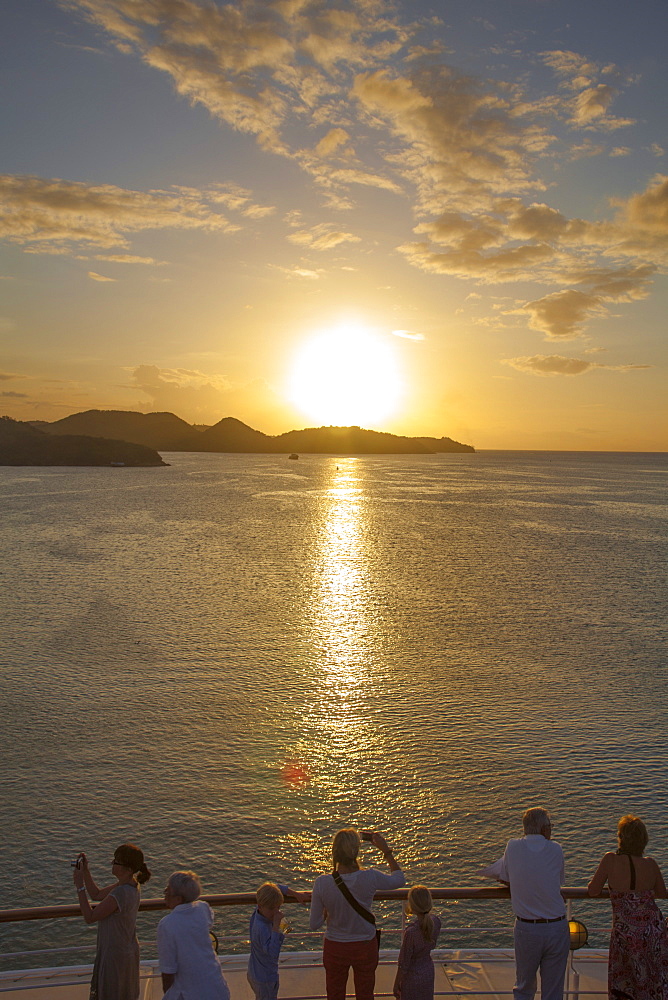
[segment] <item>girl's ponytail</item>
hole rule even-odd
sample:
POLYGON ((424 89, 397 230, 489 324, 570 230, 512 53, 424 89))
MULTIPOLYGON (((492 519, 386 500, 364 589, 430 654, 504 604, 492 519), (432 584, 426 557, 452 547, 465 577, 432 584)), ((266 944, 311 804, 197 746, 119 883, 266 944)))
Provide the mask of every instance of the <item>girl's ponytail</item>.
POLYGON ((418 925, 425 941, 431 941, 435 940, 434 933, 434 922, 430 914, 433 904, 432 896, 427 887, 420 885, 416 885, 411 888, 408 893, 408 908, 410 912, 416 916, 418 925))

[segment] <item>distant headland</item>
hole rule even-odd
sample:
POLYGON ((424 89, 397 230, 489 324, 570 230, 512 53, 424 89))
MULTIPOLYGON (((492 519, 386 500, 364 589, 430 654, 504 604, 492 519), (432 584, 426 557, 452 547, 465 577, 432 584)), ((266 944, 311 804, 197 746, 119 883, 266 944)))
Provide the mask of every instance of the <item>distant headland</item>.
POLYGON ((4 415, 0 419, 0 466, 116 466, 149 467, 166 465, 156 450, 141 444, 95 436, 88 436, 63 433, 57 435, 49 434, 27 423, 17 421, 4 415))
POLYGON ((443 452, 473 453, 476 449, 446 437, 408 437, 364 429, 357 426, 343 427, 332 426, 294 430, 273 437, 254 429, 233 417, 226 417, 210 427, 193 426, 170 412, 141 413, 134 411, 106 410, 89 410, 68 416, 54 422, 32 422, 28 425, 48 435, 82 435, 128 442, 160 451, 260 453, 379 454, 431 454, 443 452))

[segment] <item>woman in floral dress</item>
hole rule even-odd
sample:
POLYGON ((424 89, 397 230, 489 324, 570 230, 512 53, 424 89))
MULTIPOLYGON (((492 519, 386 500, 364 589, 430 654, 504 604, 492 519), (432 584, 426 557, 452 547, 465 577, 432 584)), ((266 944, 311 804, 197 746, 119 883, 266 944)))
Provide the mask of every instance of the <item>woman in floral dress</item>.
POLYGON ((407 926, 402 940, 393 992, 397 1000, 426 1000, 433 997, 435 973, 431 952, 435 945, 441 928, 441 920, 431 913, 433 904, 431 894, 425 886, 417 885, 409 889, 408 898, 407 913, 415 915, 416 920, 407 926))
POLYGON ((613 919, 609 950, 608 977, 609 1000, 668 1000, 668 928, 665 919, 654 898, 667 898, 666 886, 660 870, 654 859, 642 857, 649 838, 645 825, 639 818, 628 814, 618 822, 618 850, 604 855, 588 886, 589 896, 599 896, 606 882, 610 891, 613 919))

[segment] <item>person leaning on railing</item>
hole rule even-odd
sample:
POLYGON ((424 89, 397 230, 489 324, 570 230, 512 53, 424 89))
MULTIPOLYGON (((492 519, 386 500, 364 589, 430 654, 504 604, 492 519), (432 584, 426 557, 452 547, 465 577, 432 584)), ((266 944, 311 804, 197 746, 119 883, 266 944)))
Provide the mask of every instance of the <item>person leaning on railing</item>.
POLYGON ((668 930, 662 913, 655 903, 655 898, 666 898, 667 891, 659 865, 651 858, 642 856, 649 839, 645 824, 638 817, 628 815, 621 818, 618 825, 618 850, 605 854, 588 885, 588 895, 599 896, 606 882, 610 890, 613 918, 609 949, 608 974, 609 998, 633 997, 633 1000, 666 1000, 668 996, 668 930))
POLYGON ((87 924, 96 922, 98 926, 96 955, 91 983, 90 1000, 138 1000, 140 994, 139 977, 139 947, 136 935, 136 918, 140 900, 139 884, 145 883, 152 876, 145 863, 142 851, 133 844, 123 844, 116 849, 110 870, 117 881, 100 889, 93 880, 85 853, 79 854, 73 873, 73 879, 78 895, 81 912, 87 924), (94 908, 90 905, 86 892, 99 904, 94 908))
POLYGON ((353 968, 356 1000, 373 1000, 376 968, 378 964, 379 944, 371 908, 376 890, 391 890, 405 885, 405 877, 384 837, 377 832, 364 834, 365 838, 381 851, 390 868, 389 875, 375 868, 361 869, 357 860, 361 844, 358 832, 354 829, 343 829, 335 835, 332 847, 333 873, 320 875, 313 886, 310 916, 310 928, 315 931, 326 921, 323 955, 328 1000, 344 1000, 349 970, 353 968))
POLYGON ((562 1000, 570 942, 565 906, 561 891, 564 880, 564 857, 561 845, 551 840, 552 824, 550 814, 541 807, 532 807, 523 814, 524 837, 508 840, 504 856, 479 874, 497 879, 510 887, 512 907, 515 914, 514 941, 516 980, 513 992, 514 1000, 533 1000, 537 987, 537 973, 540 969, 541 983, 541 1000, 562 1000))

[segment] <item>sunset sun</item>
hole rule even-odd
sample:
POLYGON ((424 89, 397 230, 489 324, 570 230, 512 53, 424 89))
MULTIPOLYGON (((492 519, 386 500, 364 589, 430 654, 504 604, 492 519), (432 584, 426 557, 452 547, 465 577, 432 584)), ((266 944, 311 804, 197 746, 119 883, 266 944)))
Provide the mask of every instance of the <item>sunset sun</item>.
POLYGON ((294 360, 289 380, 289 398, 306 417, 320 424, 373 426, 377 428, 379 423, 395 413, 400 401, 402 386, 396 358, 392 346, 386 339, 355 323, 344 323, 335 328, 316 334, 301 345, 294 360))

